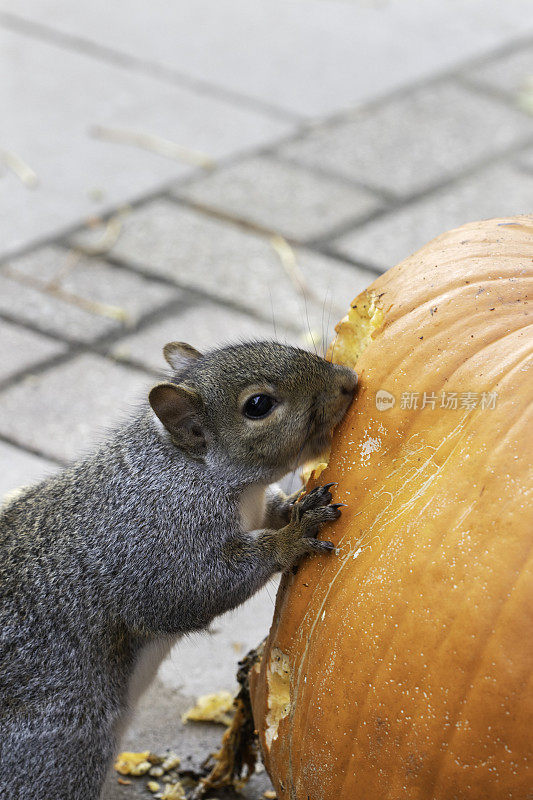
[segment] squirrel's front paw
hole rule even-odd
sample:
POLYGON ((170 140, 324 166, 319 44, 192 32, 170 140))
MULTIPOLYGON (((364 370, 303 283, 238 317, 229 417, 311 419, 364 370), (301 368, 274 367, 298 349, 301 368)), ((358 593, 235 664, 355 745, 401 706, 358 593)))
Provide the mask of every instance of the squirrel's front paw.
POLYGON ((291 520, 295 503, 303 495, 304 489, 300 488, 292 494, 283 497, 283 498, 279 503, 276 510, 279 517, 287 525, 291 520))
POLYGON ((279 531, 281 538, 280 566, 282 570, 289 568, 300 557, 306 554, 330 552, 334 549, 333 542, 315 539, 322 524, 337 519, 341 513, 342 503, 331 504, 332 496, 330 489, 335 484, 331 483, 324 486, 315 488, 295 502, 292 508, 291 519, 288 525, 279 531))

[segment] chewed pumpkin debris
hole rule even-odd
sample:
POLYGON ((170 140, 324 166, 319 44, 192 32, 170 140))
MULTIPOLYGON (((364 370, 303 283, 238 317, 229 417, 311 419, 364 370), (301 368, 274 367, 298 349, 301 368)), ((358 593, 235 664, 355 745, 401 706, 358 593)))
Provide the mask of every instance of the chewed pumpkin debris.
POLYGON ((216 693, 209 694, 198 697, 196 704, 181 716, 184 723, 189 721, 202 722, 212 722, 228 726, 231 724, 234 714, 234 697, 230 692, 223 690, 216 693))
POLYGON ((137 752, 130 752, 126 751, 119 754, 116 759, 114 765, 115 770, 122 775, 126 775, 141 776, 146 774, 155 765, 160 763, 163 759, 155 755, 149 751, 137 752))

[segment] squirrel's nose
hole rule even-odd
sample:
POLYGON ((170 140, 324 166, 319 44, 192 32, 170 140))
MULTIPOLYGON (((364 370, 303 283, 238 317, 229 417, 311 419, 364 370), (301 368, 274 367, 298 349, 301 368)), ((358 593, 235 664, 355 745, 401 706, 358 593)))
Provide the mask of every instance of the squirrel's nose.
POLYGON ((358 377, 354 370, 347 367, 338 367, 336 368, 342 371, 340 388, 341 394, 348 396, 353 396, 358 382, 358 377))
POLYGON ((353 394, 355 390, 355 386, 342 385, 341 390, 341 394, 349 396, 353 395, 353 394))

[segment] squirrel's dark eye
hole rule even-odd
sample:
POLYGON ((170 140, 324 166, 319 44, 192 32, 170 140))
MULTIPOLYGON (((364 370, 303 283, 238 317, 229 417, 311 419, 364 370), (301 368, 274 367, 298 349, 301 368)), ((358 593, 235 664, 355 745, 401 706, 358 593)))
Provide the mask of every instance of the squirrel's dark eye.
POLYGON ((247 399, 243 407, 243 412, 245 416, 251 419, 258 419, 267 416, 277 403, 275 399, 269 395, 265 394, 256 394, 247 399))

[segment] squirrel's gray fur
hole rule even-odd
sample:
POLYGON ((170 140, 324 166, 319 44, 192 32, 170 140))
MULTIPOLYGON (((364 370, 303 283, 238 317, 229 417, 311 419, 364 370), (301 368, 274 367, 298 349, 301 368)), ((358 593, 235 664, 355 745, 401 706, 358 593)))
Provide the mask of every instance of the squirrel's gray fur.
POLYGON ((135 673, 146 652, 157 649, 160 659, 179 635, 206 627, 215 616, 239 605, 257 591, 276 571, 287 569, 304 553, 327 552, 333 545, 315 539, 320 524, 340 515, 326 486, 295 502, 281 493, 264 497, 265 487, 326 447, 334 424, 339 421, 353 396, 356 380, 351 370, 333 365, 312 354, 269 341, 224 347, 204 355, 181 343, 168 344, 164 352, 175 373, 169 382, 153 388, 148 405, 89 457, 27 491, 7 505, 0 518, 0 798, 14 800, 97 800, 132 702, 143 687, 135 673), (253 421, 242 415, 242 404, 248 394, 262 390, 279 399, 279 405, 264 419, 253 421), (246 496, 258 505, 261 530, 247 531, 243 501, 246 496))

